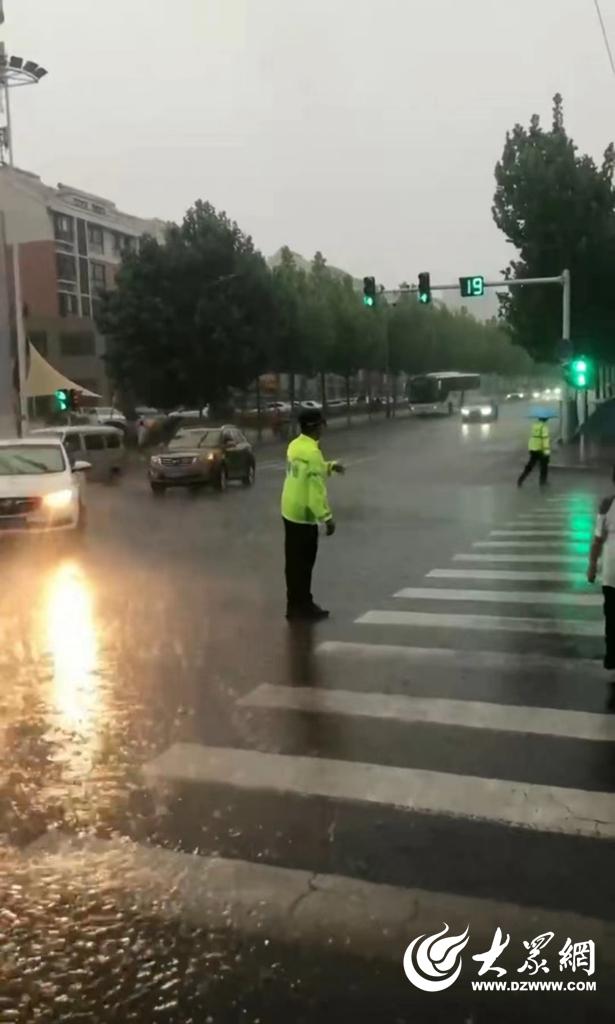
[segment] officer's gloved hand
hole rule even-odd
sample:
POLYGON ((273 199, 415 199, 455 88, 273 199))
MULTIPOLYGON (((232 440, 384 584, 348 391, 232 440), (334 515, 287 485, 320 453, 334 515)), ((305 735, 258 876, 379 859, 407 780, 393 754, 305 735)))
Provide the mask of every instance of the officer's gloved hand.
POLYGON ((331 519, 326 522, 325 526, 326 528, 326 535, 331 536, 335 533, 336 527, 335 521, 331 519))

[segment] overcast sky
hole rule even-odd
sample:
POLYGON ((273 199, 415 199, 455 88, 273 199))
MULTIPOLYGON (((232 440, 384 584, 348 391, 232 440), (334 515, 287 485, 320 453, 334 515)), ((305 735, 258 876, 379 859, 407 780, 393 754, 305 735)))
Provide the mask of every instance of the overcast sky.
MULTIPOLYGON (((113 199, 124 211, 176 220, 196 197, 207 199, 233 216, 267 255, 285 243, 309 257, 320 247, 330 261, 360 276, 370 273, 391 286, 429 269, 433 282, 466 274, 498 272, 511 252, 492 222, 493 169, 509 127, 538 111, 548 123, 553 93, 563 92, 567 126, 580 148, 598 158, 615 133, 615 80, 609 67, 592 0, 5 0, 5 36, 9 52, 35 59, 51 72, 39 86, 14 93, 16 162, 52 184, 63 181, 113 199)), ((600 1, 615 48, 615 0, 600 1)))

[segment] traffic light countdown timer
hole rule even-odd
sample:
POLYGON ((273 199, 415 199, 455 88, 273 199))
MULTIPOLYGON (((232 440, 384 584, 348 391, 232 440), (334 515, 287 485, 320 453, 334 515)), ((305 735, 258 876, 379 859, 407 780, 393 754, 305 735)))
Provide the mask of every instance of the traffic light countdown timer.
POLYGON ((485 292, 485 280, 483 276, 480 275, 459 277, 459 283, 461 296, 465 298, 476 297, 482 297, 485 292))

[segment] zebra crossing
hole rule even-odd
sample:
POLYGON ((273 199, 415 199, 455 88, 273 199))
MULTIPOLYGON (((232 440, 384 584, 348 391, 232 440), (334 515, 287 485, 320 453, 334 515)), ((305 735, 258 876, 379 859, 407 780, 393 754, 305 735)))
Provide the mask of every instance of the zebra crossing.
POLYGON ((235 744, 176 743, 143 767, 148 784, 180 795, 197 816, 221 815, 236 841, 228 844, 223 827, 214 827, 213 853, 268 863, 280 870, 299 869, 360 878, 407 889, 423 879, 425 889, 615 917, 607 899, 592 892, 591 877, 608 875, 615 850, 615 779, 612 768, 615 721, 605 704, 606 681, 600 661, 602 625, 600 592, 586 584, 584 572, 594 513, 594 500, 564 495, 552 498, 489 532, 507 541, 475 540, 471 551, 457 552, 428 571, 422 584, 401 586, 379 607, 360 613, 346 639, 303 637, 313 678, 259 683, 236 699, 234 717, 239 734, 235 744), (570 875, 589 870, 588 885, 570 886, 570 875), (521 865, 534 864, 531 881, 521 865), (498 544, 498 551, 475 550, 498 544), (485 614, 486 603, 498 613, 485 614))

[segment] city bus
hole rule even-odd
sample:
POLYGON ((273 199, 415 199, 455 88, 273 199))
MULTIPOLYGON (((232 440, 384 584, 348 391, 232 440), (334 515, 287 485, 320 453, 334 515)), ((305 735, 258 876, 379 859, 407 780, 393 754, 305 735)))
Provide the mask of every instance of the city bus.
POLYGON ((412 376, 408 383, 408 395, 410 411, 417 415, 427 415, 431 414, 450 415, 459 411, 464 402, 474 393, 479 394, 481 386, 481 378, 479 374, 463 373, 456 371, 443 371, 412 376))

